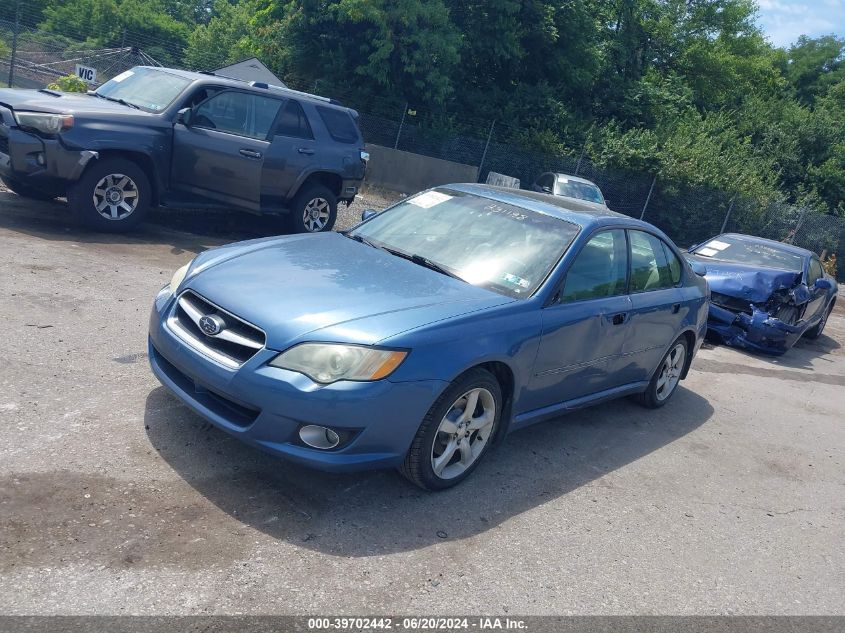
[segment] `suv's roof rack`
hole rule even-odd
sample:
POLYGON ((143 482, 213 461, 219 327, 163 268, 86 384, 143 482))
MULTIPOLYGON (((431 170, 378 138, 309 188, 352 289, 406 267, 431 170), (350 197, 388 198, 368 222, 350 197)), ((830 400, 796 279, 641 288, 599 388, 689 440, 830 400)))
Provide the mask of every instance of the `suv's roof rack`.
POLYGON ((334 105, 344 107, 342 103, 332 98, 322 96, 297 90, 284 86, 280 86, 264 82, 252 81, 248 81, 238 78, 224 75, 211 71, 198 71, 200 74, 222 78, 245 83, 252 87, 260 89, 279 90, 309 98, 319 100, 334 105))

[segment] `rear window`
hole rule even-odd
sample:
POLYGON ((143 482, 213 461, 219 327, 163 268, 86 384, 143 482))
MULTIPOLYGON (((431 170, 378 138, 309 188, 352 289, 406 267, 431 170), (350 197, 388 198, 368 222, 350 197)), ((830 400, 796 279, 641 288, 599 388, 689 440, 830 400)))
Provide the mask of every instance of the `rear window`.
POLYGON ((344 143, 356 143, 360 140, 357 128, 352 118, 347 112, 336 109, 317 106, 317 109, 330 134, 334 140, 344 143))

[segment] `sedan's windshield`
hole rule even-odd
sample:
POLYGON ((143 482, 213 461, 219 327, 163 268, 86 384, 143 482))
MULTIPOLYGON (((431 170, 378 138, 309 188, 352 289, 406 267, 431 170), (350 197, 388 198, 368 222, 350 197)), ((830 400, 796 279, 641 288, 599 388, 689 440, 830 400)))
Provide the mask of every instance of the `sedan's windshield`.
POLYGON ((149 111, 156 112, 163 110, 190 84, 190 80, 167 72, 145 67, 135 67, 116 76, 98 88, 95 94, 112 100, 123 101, 130 105, 149 111))
POLYGON ((778 247, 779 246, 745 239, 739 236, 722 235, 695 248, 693 252, 697 255, 709 258, 757 266, 783 269, 791 271, 803 271, 803 259, 801 255, 789 252, 778 247))
POLYGON ((505 295, 517 298, 527 297, 539 287, 578 233, 579 227, 566 221, 520 207, 473 195, 446 189, 438 189, 419 194, 376 216, 350 233, 354 237, 414 259, 418 264, 441 269, 471 284, 487 288, 505 295))
POLYGON ((601 204, 604 204, 604 199, 599 189, 594 185, 587 183, 572 180, 563 176, 558 176, 555 185, 555 195, 575 198, 601 204))

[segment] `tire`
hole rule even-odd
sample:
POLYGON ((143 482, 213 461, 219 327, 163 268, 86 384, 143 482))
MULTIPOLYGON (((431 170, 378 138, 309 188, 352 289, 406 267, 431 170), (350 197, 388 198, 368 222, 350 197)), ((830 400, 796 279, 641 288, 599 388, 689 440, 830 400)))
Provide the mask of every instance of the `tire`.
POLYGON ((80 223, 92 229, 103 232, 118 233, 133 229, 143 220, 149 209, 152 198, 152 188, 145 172, 133 161, 118 157, 109 157, 97 161, 87 168, 80 179, 69 188, 68 201, 71 209, 80 223))
POLYGON ((22 197, 36 200, 49 201, 59 197, 62 193, 49 190, 42 190, 14 179, 3 177, 2 180, 6 187, 13 192, 22 197))
POLYGON ((467 372, 453 382, 440 396, 425 416, 412 442, 400 472, 414 484, 428 491, 444 490, 458 484, 471 474, 483 457, 489 450, 500 424, 503 401, 500 384, 491 373, 478 367, 467 372), (477 394, 474 399, 476 404, 469 419, 465 419, 465 411, 472 394, 477 394), (450 425, 455 429, 455 433, 445 429, 450 425), (435 470, 436 462, 439 468, 435 470))
POLYGON ((635 398, 640 404, 648 408, 656 409, 665 405, 675 393, 680 382, 680 377, 683 372, 689 352, 686 336, 682 336, 674 341, 658 366, 645 392, 638 394, 635 398), (668 379, 664 380, 666 373, 670 374, 668 379))
POLYGON ((334 226, 337 215, 337 199, 335 194, 327 187, 320 185, 306 185, 296 196, 291 207, 291 222, 293 231, 297 233, 313 233, 330 231, 334 226))
POLYGON ((819 323, 811 329, 805 332, 804 336, 809 339, 814 340, 819 338, 823 332, 830 315, 832 312, 835 304, 832 302, 819 323))

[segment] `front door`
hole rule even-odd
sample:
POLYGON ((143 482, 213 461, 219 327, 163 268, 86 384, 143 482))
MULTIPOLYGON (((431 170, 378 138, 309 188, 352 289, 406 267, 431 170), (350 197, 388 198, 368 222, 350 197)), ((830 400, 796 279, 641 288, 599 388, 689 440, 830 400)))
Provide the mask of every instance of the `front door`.
POLYGON ((276 99, 234 90, 227 90, 214 95, 194 109, 188 127, 178 122, 174 126, 174 142, 172 183, 174 188, 236 206, 254 210, 260 210, 264 158, 270 144, 267 139, 281 103, 276 99))
POLYGON ((620 385, 618 378, 611 370, 623 347, 628 327, 631 304, 626 292, 627 262, 627 246, 624 229, 603 230, 592 237, 579 253, 567 272, 561 291, 553 304, 542 310, 542 335, 533 374, 529 397, 529 409, 537 409, 596 393, 620 385))

